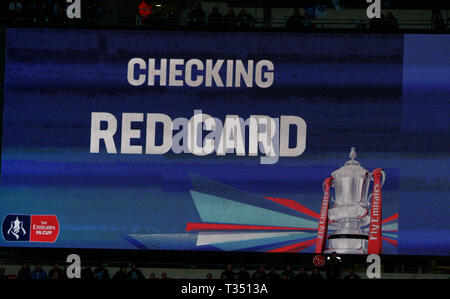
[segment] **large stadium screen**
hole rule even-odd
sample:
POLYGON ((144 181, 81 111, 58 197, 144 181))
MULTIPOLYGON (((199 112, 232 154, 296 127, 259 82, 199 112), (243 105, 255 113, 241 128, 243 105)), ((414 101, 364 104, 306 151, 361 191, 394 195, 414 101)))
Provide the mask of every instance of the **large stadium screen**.
POLYGON ((2 223, 1 247, 33 247, 269 252, 319 252, 448 255, 450 249, 448 176, 449 148, 450 35, 249 33, 126 31, 11 28, 7 30, 6 44, 1 163, 0 216, 2 223))

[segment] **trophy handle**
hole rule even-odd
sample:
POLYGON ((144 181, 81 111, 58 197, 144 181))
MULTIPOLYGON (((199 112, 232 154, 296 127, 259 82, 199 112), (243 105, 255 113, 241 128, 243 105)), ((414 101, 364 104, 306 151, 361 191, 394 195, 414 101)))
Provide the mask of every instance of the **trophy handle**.
MULTIPOLYGON (((334 179, 331 179, 331 183, 330 187, 334 187, 334 179)), ((327 181, 324 181, 322 187, 323 185, 323 192, 325 192, 325 182, 327 181)))
MULTIPOLYGON (((386 175, 384 171, 385 170, 381 170, 382 176, 381 184, 381 188, 383 187, 386 177, 386 175)), ((372 173, 369 173, 370 177, 370 180, 373 181, 373 177, 372 173)))
POLYGON ((381 185, 381 189, 383 187, 386 177, 386 175, 384 171, 385 170, 381 170, 382 176, 381 185))
MULTIPOLYGON (((331 202, 335 203, 335 199, 331 194, 331 189, 330 192, 330 204, 331 202)), ((332 178, 330 187, 334 187, 334 181, 332 178)), ((323 183, 323 192, 325 192, 325 180, 323 183)))

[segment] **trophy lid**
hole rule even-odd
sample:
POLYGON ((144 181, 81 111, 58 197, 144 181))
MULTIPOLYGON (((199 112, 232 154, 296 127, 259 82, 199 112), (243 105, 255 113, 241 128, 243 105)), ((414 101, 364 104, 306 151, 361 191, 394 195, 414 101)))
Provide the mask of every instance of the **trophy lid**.
POLYGON ((355 147, 352 147, 349 155, 350 159, 340 168, 332 173, 333 178, 341 177, 345 177, 352 176, 350 177, 361 176, 365 176, 368 171, 361 166, 359 162, 355 159, 357 155, 356 154, 355 147))

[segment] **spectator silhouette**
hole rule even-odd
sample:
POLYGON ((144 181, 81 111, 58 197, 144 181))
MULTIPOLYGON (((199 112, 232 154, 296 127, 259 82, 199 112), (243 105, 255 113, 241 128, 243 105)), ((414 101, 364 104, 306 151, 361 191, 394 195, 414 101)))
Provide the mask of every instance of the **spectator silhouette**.
POLYGON ((222 279, 225 279, 225 278, 222 277, 226 276, 226 279, 231 279, 235 278, 234 277, 234 273, 235 274, 232 268, 232 265, 231 264, 227 264, 225 269, 222 273, 221 276, 222 279))
POLYGON ((43 280, 47 279, 47 275, 45 271, 41 266, 40 264, 36 264, 35 266, 35 270, 32 271, 31 275, 31 279, 36 280, 43 280))
POLYGON ((245 9, 241 9, 238 19, 240 29, 248 29, 252 28, 255 24, 255 20, 252 15, 249 14, 245 9))
POLYGON ((54 275, 50 278, 48 279, 55 280, 60 280, 64 278, 59 274, 61 272, 56 272, 52 274, 54 275))
POLYGON ((220 14, 219 9, 218 7, 214 7, 212 10, 212 11, 208 17, 208 27, 215 29, 221 28, 223 19, 222 16, 222 14, 220 14))
POLYGON ((7 276, 5 274, 6 270, 3 266, 1 269, 0 267, 0 280, 8 279, 7 278, 7 276))
POLYGON ((17 279, 20 279, 27 280, 31 279, 31 271, 28 264, 23 264, 21 268, 21 270, 20 268, 17 275, 17 279))
POLYGON ((190 26, 191 26, 195 28, 200 28, 204 27, 205 19, 206 15, 204 11, 203 11, 200 3, 196 3, 191 11, 189 15, 190 22, 190 26))
POLYGON ((63 277, 63 271, 59 266, 59 264, 54 264, 54 266, 51 270, 50 268, 48 275, 49 279, 54 279, 54 276, 56 272, 57 274, 59 279, 62 279, 63 277))
POLYGON ((304 268, 302 266, 299 270, 301 271, 296 275, 294 279, 299 280, 307 280, 309 277, 304 268))
POLYGON ((345 279, 362 279, 357 275, 355 274, 353 269, 351 269, 348 271, 348 275, 343 278, 345 279))
POLYGON ((315 280, 322 280, 323 278, 323 277, 318 268, 314 268, 311 275, 309 277, 310 279, 315 280))
POLYGON ((333 252, 331 256, 331 257, 328 258, 326 264, 326 268, 327 278, 330 279, 339 279, 340 277, 340 271, 341 263, 341 259, 338 257, 336 252, 333 252))
POLYGON ((304 26, 303 19, 304 19, 300 12, 299 8, 295 8, 294 10, 294 14, 292 15, 287 19, 286 26, 289 29, 302 29, 304 26))
POLYGON ((115 273, 113 277, 113 280, 126 280, 128 279, 127 272, 127 266, 121 266, 120 270, 115 273))
POLYGON ((227 14, 224 15, 224 27, 227 29, 236 29, 237 27, 237 18, 234 12, 234 9, 232 8, 228 8, 228 10, 227 14))
POLYGON ((8 10, 11 17, 12 15, 13 19, 23 16, 23 6, 21 1, 16 0, 9 2, 8 10))
POLYGON ((137 268, 135 264, 133 264, 130 271, 128 273, 128 279, 135 280, 141 280, 145 279, 144 276, 140 270, 138 269, 137 268))
POLYGON ((309 29, 313 28, 312 27, 311 18, 309 14, 310 13, 305 12, 303 19, 303 27, 309 29))
POLYGON ((286 275, 287 277, 287 279, 293 279, 295 276, 295 274, 293 270, 292 269, 291 265, 286 265, 285 267, 285 271, 282 272, 282 275, 286 275))
POLYGON ((437 31, 444 31, 445 29, 445 22, 440 11, 441 10, 435 9, 432 14, 432 30, 437 31))
POLYGON ((272 280, 276 280, 280 279, 280 276, 277 272, 276 274, 276 270, 275 267, 270 267, 269 273, 267 275, 267 279, 272 280))
POLYGON ((398 22, 397 20, 391 11, 388 11, 386 14, 385 23, 387 28, 392 29, 398 29, 398 22))
POLYGON ((266 275, 264 266, 259 266, 257 271, 252 275, 252 279, 255 280, 264 280, 266 279, 266 275))
POLYGON ((249 280, 250 278, 250 276, 244 265, 241 265, 240 268, 240 272, 239 270, 238 274, 240 278, 240 279, 245 280, 249 280))
POLYGON ((102 266, 104 265, 99 265, 95 268, 94 273, 94 279, 103 280, 108 280, 110 278, 109 275, 109 271, 102 266))

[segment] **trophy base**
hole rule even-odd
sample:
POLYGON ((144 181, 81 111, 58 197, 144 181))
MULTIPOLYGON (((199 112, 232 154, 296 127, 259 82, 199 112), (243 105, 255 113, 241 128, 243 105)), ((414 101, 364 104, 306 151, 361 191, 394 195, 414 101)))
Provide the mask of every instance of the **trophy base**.
POLYGON ((366 235, 358 235, 333 235, 329 237, 328 248, 323 252, 329 254, 335 252, 339 254, 367 254, 368 242, 366 235))
POLYGON ((363 255, 367 254, 367 249, 334 249, 330 248, 326 250, 325 249, 324 254, 331 254, 335 252, 338 254, 348 254, 363 255))

